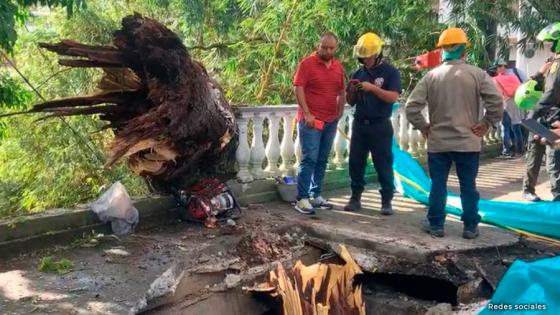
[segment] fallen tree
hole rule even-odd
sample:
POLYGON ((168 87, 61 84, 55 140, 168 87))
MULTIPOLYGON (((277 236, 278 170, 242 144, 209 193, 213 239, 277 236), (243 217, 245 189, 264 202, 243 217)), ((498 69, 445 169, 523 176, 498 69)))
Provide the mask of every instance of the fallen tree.
POLYGON ((122 28, 113 34, 113 46, 101 46, 87 45, 68 40, 53 44, 41 43, 41 47, 66 58, 58 60, 61 65, 78 68, 102 68, 104 75, 97 85, 99 91, 95 95, 74 97, 44 102, 36 105, 26 113, 48 113, 40 119, 78 115, 100 115, 101 119, 109 123, 103 128, 113 129, 115 138, 107 151, 107 159, 105 165, 109 167, 121 159, 126 158, 130 169, 135 173, 147 178, 155 190, 168 192, 171 187, 183 188, 203 177, 217 177, 223 180, 231 177, 235 171, 235 154, 238 133, 232 109, 223 96, 222 90, 216 82, 210 78, 202 64, 192 59, 189 53, 177 35, 155 20, 136 14, 122 18, 122 28))

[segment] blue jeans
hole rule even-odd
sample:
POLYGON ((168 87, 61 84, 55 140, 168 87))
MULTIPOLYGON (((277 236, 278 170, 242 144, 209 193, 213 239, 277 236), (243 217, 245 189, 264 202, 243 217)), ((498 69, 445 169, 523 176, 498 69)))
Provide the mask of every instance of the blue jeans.
POLYGON ((503 147, 502 154, 506 155, 510 155, 515 152, 517 153, 521 153, 525 151, 524 144, 522 129, 521 124, 512 125, 511 119, 508 113, 504 111, 502 122, 502 127, 503 147))
POLYGON ((523 128, 521 124, 514 124, 513 123, 512 128, 514 139, 514 144, 516 152, 517 153, 521 154, 525 153, 526 149, 526 140, 523 133, 523 128))
POLYGON ((447 199, 447 181, 452 162, 455 163, 457 175, 459 179, 460 187, 460 195, 463 212, 461 218, 467 228, 477 226, 480 221, 480 216, 478 213, 479 194, 476 189, 476 178, 478 173, 480 152, 439 152, 437 153, 428 153, 428 161, 430 176, 432 181, 432 185, 429 197, 429 208, 427 217, 431 225, 435 227, 443 227, 445 220, 445 207, 447 199))
POLYGON ((297 183, 298 187, 298 199, 307 198, 311 196, 319 197, 321 193, 322 183, 325 173, 328 159, 330 154, 333 142, 336 134, 338 120, 330 123, 325 123, 324 127, 321 131, 311 127, 306 126, 304 122, 298 122, 299 136, 299 140, 302 151, 302 160, 299 167, 297 183))

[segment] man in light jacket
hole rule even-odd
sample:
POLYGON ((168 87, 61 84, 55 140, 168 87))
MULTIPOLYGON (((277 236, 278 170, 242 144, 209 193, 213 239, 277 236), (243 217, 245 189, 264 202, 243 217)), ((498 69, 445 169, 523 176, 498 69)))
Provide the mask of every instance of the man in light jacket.
POLYGON ((455 163, 460 185, 461 200, 463 213, 461 218, 464 224, 463 238, 474 239, 479 235, 478 225, 480 221, 478 210, 479 193, 476 188, 476 181, 479 165, 479 157, 482 145, 482 138, 490 127, 501 120, 503 112, 503 100, 490 76, 483 69, 464 63, 465 52, 468 40, 464 31, 458 28, 449 28, 440 35, 437 46, 443 49, 444 62, 421 79, 409 97, 406 104, 406 115, 411 124, 422 132, 428 143, 428 158, 429 170, 432 181, 432 186, 429 198, 429 209, 424 228, 426 232, 438 237, 444 237, 445 210, 447 195, 447 180, 452 163, 455 163), (428 105, 429 123, 423 115, 422 111, 428 105))

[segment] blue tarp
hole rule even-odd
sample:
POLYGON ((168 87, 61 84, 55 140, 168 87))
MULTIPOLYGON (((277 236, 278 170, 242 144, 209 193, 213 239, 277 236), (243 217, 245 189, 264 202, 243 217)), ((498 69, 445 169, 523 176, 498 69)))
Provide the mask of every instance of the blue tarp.
MULTIPOLYGON (((483 222, 509 228, 511 228, 555 239, 560 239, 560 202, 511 202, 484 200, 480 200, 479 207, 483 222)), ((428 198, 431 185, 431 181, 419 163, 408 152, 402 151, 395 141, 393 142, 394 162, 394 169, 397 189, 406 196, 424 204, 428 204, 428 198)), ((462 209, 459 196, 453 194, 449 194, 447 201, 446 211, 452 214, 461 215, 462 209)))
POLYGON ((554 257, 530 263, 523 262, 518 260, 510 267, 500 282, 495 294, 487 305, 478 315, 509 315, 513 314, 532 315, 555 315, 560 314, 560 257, 554 257))

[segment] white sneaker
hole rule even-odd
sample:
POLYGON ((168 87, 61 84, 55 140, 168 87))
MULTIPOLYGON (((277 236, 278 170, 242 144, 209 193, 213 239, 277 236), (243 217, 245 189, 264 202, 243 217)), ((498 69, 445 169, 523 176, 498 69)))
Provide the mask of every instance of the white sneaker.
POLYGON ((318 196, 311 201, 312 206, 315 208, 328 209, 332 209, 333 207, 334 206, 321 196, 318 196))
POLYGON ((310 215, 315 214, 315 211, 309 200, 310 199, 305 198, 297 201, 295 206, 295 210, 303 214, 310 215))

